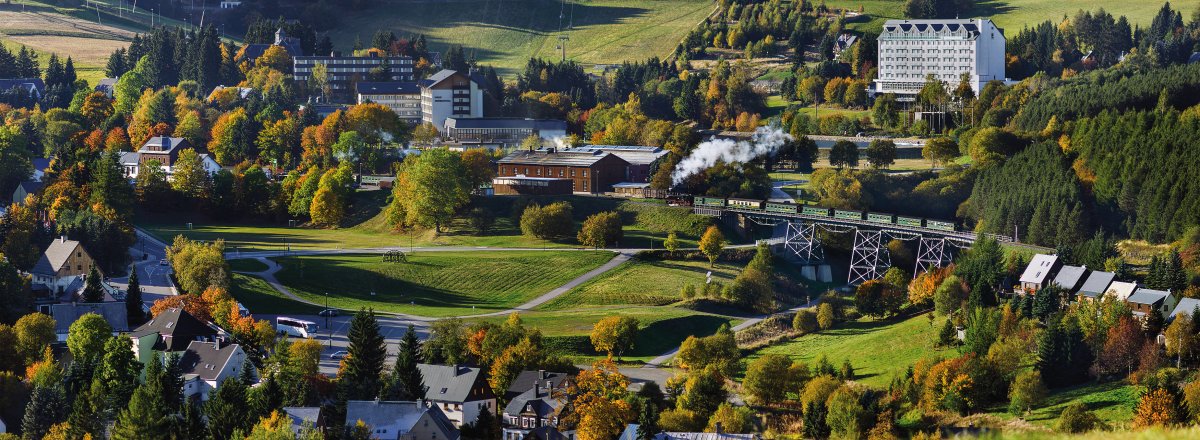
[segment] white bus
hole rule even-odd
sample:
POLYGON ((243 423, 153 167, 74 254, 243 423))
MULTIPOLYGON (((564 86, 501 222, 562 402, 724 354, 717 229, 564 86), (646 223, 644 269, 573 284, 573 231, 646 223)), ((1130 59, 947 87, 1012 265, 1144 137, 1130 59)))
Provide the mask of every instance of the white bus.
POLYGON ((314 336, 318 328, 317 324, 313 322, 289 317, 277 317, 276 322, 276 328, 279 333, 295 337, 308 338, 314 336))

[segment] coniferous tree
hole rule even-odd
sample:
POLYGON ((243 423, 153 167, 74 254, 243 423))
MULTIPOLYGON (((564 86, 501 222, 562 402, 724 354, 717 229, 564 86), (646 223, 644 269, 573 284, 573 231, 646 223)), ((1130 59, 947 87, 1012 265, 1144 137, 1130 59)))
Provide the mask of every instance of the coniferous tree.
POLYGON ((72 438, 83 438, 85 434, 95 439, 104 438, 104 432, 107 421, 105 417, 105 409, 106 403, 100 389, 99 381, 93 381, 90 386, 86 388, 76 396, 67 420, 69 426, 69 433, 72 438))
POLYGON ((361 309, 351 321, 348 336, 349 343, 348 354, 342 373, 338 378, 339 393, 341 401, 352 400, 370 400, 378 396, 381 389, 381 376, 386 356, 385 342, 373 309, 361 309))
POLYGON ((88 303, 99 303, 104 301, 104 291, 101 285, 101 277, 95 266, 93 264, 86 278, 85 287, 82 294, 82 301, 88 303))
POLYGON ((658 406, 647 400, 642 402, 641 410, 639 414, 638 421, 637 440, 653 440, 657 434, 661 432, 659 425, 659 415, 658 406))
POLYGON ((31 439, 40 439, 45 436, 52 426, 63 421, 66 416, 67 403, 64 391, 58 384, 51 386, 36 386, 31 394, 31 398, 27 406, 21 426, 24 438, 31 439))
POLYGON ((423 384, 423 375, 416 365, 421 362, 420 355, 420 343, 417 338, 414 327, 410 324, 406 333, 400 343, 397 359, 394 365, 386 392, 386 397, 390 400, 410 401, 424 398, 428 388, 423 384))
POLYGON ((831 432, 830 428, 826 422, 826 418, 828 411, 824 402, 818 399, 817 401, 811 402, 805 407, 804 416, 803 432, 805 436, 809 438, 820 439, 828 438, 831 432))
POLYGON ((144 304, 137 271, 137 266, 133 265, 130 271, 126 293, 125 301, 128 325, 131 329, 145 321, 143 308, 144 304))
POLYGON ((182 412, 176 422, 172 424, 171 429, 174 434, 174 439, 207 439, 207 429, 203 417, 203 409, 200 402, 187 401, 183 403, 182 412))
POLYGON ((148 383, 139 387, 133 394, 126 408, 120 412, 110 434, 113 440, 164 440, 170 438, 168 429, 170 425, 164 403, 161 399, 162 396, 155 391, 153 386, 148 383))
POLYGON ((247 387, 243 381, 230 379, 224 381, 210 397, 209 401, 204 404, 204 414, 207 419, 207 429, 210 440, 228 440, 234 438, 234 433, 239 430, 246 431, 251 425, 250 412, 246 409, 247 397, 247 387))
POLYGON ((17 76, 21 78, 36 78, 41 77, 41 73, 37 59, 38 57, 36 53, 22 46, 17 55, 17 76))

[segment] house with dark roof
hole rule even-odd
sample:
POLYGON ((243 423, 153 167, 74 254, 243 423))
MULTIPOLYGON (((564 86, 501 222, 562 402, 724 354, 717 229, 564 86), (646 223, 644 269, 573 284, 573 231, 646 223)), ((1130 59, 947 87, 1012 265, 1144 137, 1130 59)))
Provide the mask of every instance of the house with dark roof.
POLYGON ((1057 255, 1035 254, 1019 279, 1020 289, 1028 293, 1035 292, 1047 286, 1061 266, 1061 262, 1057 255))
POLYGON ((443 130, 443 140, 458 144, 460 149, 475 148, 502 148, 518 146, 528 137, 537 136, 544 141, 565 137, 567 133, 567 124, 564 120, 520 118, 473 118, 451 117, 445 119, 443 130))
POLYGON ((1125 301, 1130 308, 1134 317, 1145 320, 1151 313, 1156 313, 1166 319, 1176 306, 1176 300, 1169 290, 1165 291, 1142 287, 1137 289, 1133 294, 1128 297, 1125 301))
POLYGON ((1063 265, 1051 283, 1065 290, 1072 295, 1082 286, 1087 270, 1086 266, 1077 266, 1063 265))
POLYGON ((1080 287, 1077 293, 1080 300, 1087 299, 1094 300, 1100 298, 1103 293, 1107 291, 1109 287, 1115 278, 1115 273, 1111 272, 1097 271, 1092 271, 1080 287))
POLYGON ((570 377, 565 373, 540 371, 524 371, 515 379, 505 394, 508 402, 501 417, 503 426, 503 440, 522 440, 540 428, 554 428, 553 434, 544 429, 539 433, 549 436, 564 436, 557 429, 566 402, 561 399, 570 383, 570 377))
POLYGON ((670 152, 662 148, 647 146, 589 145, 570 149, 570 151, 589 152, 608 152, 628 162, 624 183, 649 183, 653 173, 661 162, 667 158, 670 152))
POLYGON ((45 94, 46 87, 42 79, 38 78, 17 78, 13 79, 0 79, 0 95, 8 93, 18 93, 30 97, 34 100, 40 100, 45 94))
POLYGON ((559 179, 566 179, 572 182, 571 191, 575 193, 584 193, 599 194, 612 191, 613 185, 624 180, 628 162, 611 153, 602 151, 577 151, 565 150, 559 151, 553 148, 545 148, 533 151, 516 151, 499 160, 497 176, 493 183, 496 194, 525 194, 525 189, 517 185, 498 185, 497 182, 504 183, 504 179, 517 177, 559 179))
POLYGON ((352 429, 361 421, 368 428, 371 439, 390 440, 457 440, 459 436, 457 424, 446 416, 438 407, 421 400, 413 401, 371 401, 351 400, 346 403, 345 427, 352 429))
POLYGON ((304 55, 301 46, 299 38, 288 36, 284 30, 281 28, 275 32, 273 43, 269 44, 262 43, 248 44, 239 52, 237 62, 246 61, 253 67, 256 60, 264 54, 266 50, 273 46, 277 46, 283 48, 288 54, 292 58, 304 55))
POLYGON ((421 102, 421 89, 417 82, 398 81, 378 82, 363 82, 355 83, 355 92, 358 104, 369 103, 375 103, 383 105, 392 110, 403 121, 413 126, 421 124, 422 115, 421 102))
POLYGON ((210 395, 214 391, 226 380, 238 380, 243 368, 251 368, 251 377, 257 377, 257 371, 252 363, 246 362, 247 358, 246 353, 239 344, 230 344, 224 345, 219 341, 202 341, 192 340, 179 358, 179 363, 183 377, 183 394, 185 398, 190 398, 202 401, 207 401, 210 395))
POLYGON ((98 81, 96 86, 94 87, 94 91, 103 93, 111 99, 114 95, 115 86, 120 78, 103 78, 98 81))
POLYGON ((201 320, 180 308, 174 308, 163 311, 129 333, 133 346, 134 355, 145 365, 153 356, 153 352, 178 352, 186 350, 192 342, 223 342, 226 338, 226 332, 215 325, 201 320))
POLYGON ((95 314, 100 316, 113 328, 113 335, 129 332, 126 304, 122 301, 108 301, 99 303, 67 303, 53 304, 46 306, 50 316, 56 321, 56 334, 60 342, 65 342, 68 335, 70 326, 80 318, 87 314, 95 314))
MULTIPOLYGON (((136 179, 140 169, 152 160, 157 161, 167 175, 168 180, 172 178, 179 155, 184 150, 195 148, 184 138, 176 137, 159 136, 150 138, 137 152, 121 152, 120 160, 126 177, 130 179, 136 179)), ((208 153, 199 153, 199 158, 202 165, 210 174, 214 174, 220 170, 220 166, 208 153)))
POLYGON ((422 122, 432 124, 440 129, 444 126, 447 118, 480 118, 484 117, 483 110, 482 79, 473 72, 459 72, 454 70, 444 69, 419 82, 421 89, 422 122))
POLYGON ((417 364, 427 388, 425 400, 434 405, 440 406, 443 413, 458 426, 474 423, 482 411, 496 411, 497 399, 486 379, 486 373, 482 368, 458 365, 417 364))
POLYGON ((40 193, 45 186, 45 183, 39 180, 27 180, 19 183, 12 194, 12 202, 17 203, 22 203, 28 195, 40 193))
POLYGON ((52 298, 57 298, 62 295, 70 294, 82 287, 84 279, 95 264, 94 260, 80 242, 73 240, 69 240, 62 236, 50 244, 30 271, 35 290, 45 289, 52 298))
POLYGON ((33 166, 33 173, 30 180, 41 182, 47 171, 49 171, 52 160, 51 158, 32 158, 31 162, 33 166))
POLYGON ((319 432, 324 432, 326 424, 325 416, 321 407, 285 407, 281 409, 291 420, 291 428, 294 434, 299 434, 306 429, 313 429, 319 432))

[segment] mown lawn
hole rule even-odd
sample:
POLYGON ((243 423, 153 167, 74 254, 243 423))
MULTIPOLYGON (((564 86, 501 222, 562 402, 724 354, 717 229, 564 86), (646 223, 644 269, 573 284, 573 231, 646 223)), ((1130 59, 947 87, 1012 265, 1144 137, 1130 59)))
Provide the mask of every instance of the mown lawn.
MULTIPOLYGON (((1024 419, 1028 422, 1053 429, 1058 423, 1060 415, 1067 405, 1077 401, 1082 402, 1104 422, 1116 428, 1127 427, 1133 416, 1142 388, 1123 381, 1114 381, 1103 383, 1090 383, 1073 387, 1052 390, 1043 406, 1034 410, 1024 419)), ((1016 417, 1006 412, 1006 408, 1000 407, 990 410, 994 414, 1006 420, 1016 417)))
POLYGON ((255 259, 245 258, 241 259, 234 259, 228 261, 231 270, 237 272, 260 272, 265 271, 269 268, 267 265, 255 259))
MULTIPOLYGON (((994 20, 998 26, 1004 29, 1007 37, 1011 40, 1020 29, 1027 26, 1032 27, 1047 20, 1057 24, 1065 16, 1070 16, 1082 9, 1094 12, 1102 8, 1115 17, 1123 15, 1127 16, 1132 25, 1149 26, 1154 16, 1164 2, 1155 0, 1128 1, 1116 0, 1099 0, 1084 2, 1069 2, 1049 0, 977 0, 975 9, 970 14, 962 14, 963 17, 988 17, 994 20)), ((857 30, 873 29, 877 31, 887 18, 902 19, 905 0, 827 0, 826 4, 831 7, 846 8, 856 12, 861 5, 869 17, 850 20, 849 28, 857 30)), ((1200 0, 1176 0, 1170 2, 1174 10, 1181 11, 1185 16, 1200 7, 1200 0)))
POLYGON ((511 251, 507 252, 417 252, 402 263, 384 263, 380 255, 334 255, 287 257, 274 259, 284 267, 277 275, 278 279, 300 297, 316 302, 325 301, 325 292, 329 293, 331 306, 352 310, 362 307, 372 307, 376 310, 436 317, 465 315, 503 310, 517 306, 549 291, 608 261, 615 254, 603 251, 511 251))
POLYGON ((589 281, 543 306, 542 310, 572 310, 584 307, 624 305, 649 305, 658 306, 670 304, 680 300, 680 291, 687 283, 701 289, 705 282, 707 273, 711 271, 715 282, 729 284, 739 271, 741 267, 719 262, 715 268, 709 268, 708 262, 669 260, 634 260, 627 261, 621 266, 589 281))
MULTIPOLYGON (((663 306, 649 306, 641 307, 622 306, 618 307, 586 308, 579 310, 532 311, 519 314, 527 326, 537 327, 546 337, 547 345, 557 352, 574 357, 581 361, 601 357, 600 353, 595 352, 590 342, 589 335, 595 323, 607 316, 618 315, 634 317, 640 322, 640 329, 632 350, 622 356, 625 361, 647 361, 675 348, 690 335, 705 336, 714 333, 722 324, 735 325, 740 322, 739 318, 699 312, 679 307, 663 306)), ((502 316, 479 319, 498 323, 507 318, 502 316)))
POLYGON ((925 314, 900 321, 888 321, 862 320, 843 323, 833 329, 814 334, 805 335, 785 343, 764 348, 748 355, 744 361, 748 363, 764 354, 782 354, 812 366, 824 355, 834 365, 839 365, 845 360, 849 360, 854 368, 857 380, 873 387, 886 387, 894 377, 904 373, 909 366, 923 358, 939 356, 944 357, 956 356, 958 351, 938 349, 933 345, 944 320, 935 319, 932 326, 925 314))
POLYGON ((568 59, 586 64, 603 63, 619 64, 623 61, 642 61, 653 56, 666 57, 685 35, 714 9, 715 4, 707 0, 594 0, 583 2, 564 2, 552 0, 467 0, 452 2, 408 2, 401 7, 386 3, 359 11, 349 11, 339 14, 339 25, 330 32, 336 46, 349 49, 357 37, 367 44, 377 30, 391 31, 401 37, 418 34, 426 35, 432 50, 444 52, 449 45, 462 45, 470 57, 496 67, 506 74, 512 74, 523 68, 530 58, 559 59, 563 53, 558 47, 560 35, 569 36, 565 53, 568 59))
POLYGON ((232 277, 230 292, 234 298, 254 314, 290 314, 309 315, 318 313, 322 308, 302 303, 287 297, 275 290, 262 279, 254 276, 234 273, 232 277))

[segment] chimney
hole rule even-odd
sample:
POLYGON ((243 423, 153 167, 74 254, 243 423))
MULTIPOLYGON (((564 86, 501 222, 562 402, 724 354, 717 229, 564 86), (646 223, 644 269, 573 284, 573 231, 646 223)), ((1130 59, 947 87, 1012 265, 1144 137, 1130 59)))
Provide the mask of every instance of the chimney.
POLYGON ((61 235, 60 237, 60 241, 61 243, 65 243, 67 239, 65 235, 61 235))
POLYGON ((538 369, 539 379, 546 379, 547 377, 546 371, 543 369, 538 369))
POLYGON ((535 381, 533 385, 534 397, 536 398, 540 396, 541 392, 540 383, 536 381, 535 381))
POLYGON ((714 423, 714 427, 715 433, 720 434, 724 434, 723 426, 721 422, 718 421, 714 423))

